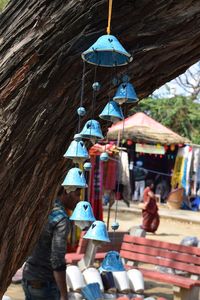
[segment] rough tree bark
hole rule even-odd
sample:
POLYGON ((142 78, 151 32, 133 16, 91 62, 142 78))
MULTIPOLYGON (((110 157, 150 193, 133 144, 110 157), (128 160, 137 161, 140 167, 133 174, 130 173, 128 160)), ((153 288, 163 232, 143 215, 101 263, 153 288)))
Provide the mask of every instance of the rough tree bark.
MULTIPOLYGON (((0 217, 1 221, 0 232, 0 296, 4 293, 11 280, 12 276, 23 261, 34 245, 50 210, 53 198, 57 187, 66 172, 68 162, 64 161, 63 154, 72 139, 77 127, 77 120, 76 109, 79 105, 80 97, 80 85, 82 69, 81 52, 89 47, 99 36, 105 32, 107 16, 107 1, 103 0, 13 0, 0 16, 0 167, 0 217)), ((133 1, 129 0, 119 1, 115 0, 113 6, 112 33, 119 37, 126 49, 134 55, 134 60, 127 69, 135 86, 138 95, 141 99, 166 82, 183 72, 200 58, 200 6, 198 0, 137 0, 133 1)), ((98 79, 103 85, 101 92, 98 96, 95 111, 96 116, 108 99, 107 94, 111 87, 107 84, 108 78, 111 74, 109 69, 98 69, 98 79)), ((88 108, 88 118, 91 112, 91 86, 93 75, 93 67, 87 66, 86 86, 84 104, 88 108)), ((120 67, 120 72, 126 70, 120 67)))

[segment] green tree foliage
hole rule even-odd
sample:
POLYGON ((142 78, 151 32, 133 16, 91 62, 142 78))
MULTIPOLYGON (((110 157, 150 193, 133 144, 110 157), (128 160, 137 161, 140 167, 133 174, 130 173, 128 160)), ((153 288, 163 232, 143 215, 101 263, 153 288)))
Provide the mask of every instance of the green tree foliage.
POLYGON ((0 0, 0 11, 2 11, 4 7, 5 7, 9 0, 0 0))
POLYGON ((172 98, 165 98, 161 99, 151 98, 144 99, 138 104, 139 105, 132 110, 131 109, 131 113, 139 112, 143 112, 172 130, 177 133, 181 135, 190 139, 194 143, 200 144, 200 103, 193 100, 192 97, 176 96, 172 98))

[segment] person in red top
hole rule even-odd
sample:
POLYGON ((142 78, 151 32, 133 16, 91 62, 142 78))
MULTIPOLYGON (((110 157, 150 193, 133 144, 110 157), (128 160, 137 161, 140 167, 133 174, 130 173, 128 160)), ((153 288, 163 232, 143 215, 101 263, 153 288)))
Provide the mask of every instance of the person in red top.
POLYGON ((156 197, 153 191, 154 187, 154 183, 152 182, 150 182, 148 186, 145 189, 143 195, 143 203, 144 203, 142 211, 143 220, 141 228, 145 230, 147 232, 155 233, 159 225, 160 221, 156 199, 156 197))

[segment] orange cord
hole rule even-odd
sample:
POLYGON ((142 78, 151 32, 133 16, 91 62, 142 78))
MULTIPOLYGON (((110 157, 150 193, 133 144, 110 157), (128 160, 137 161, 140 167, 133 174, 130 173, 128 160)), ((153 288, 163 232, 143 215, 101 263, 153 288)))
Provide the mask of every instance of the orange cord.
POLYGON ((109 4, 108 17, 108 23, 107 30, 107 34, 110 34, 111 29, 110 28, 111 23, 112 11, 112 2, 114 1, 110 0, 109 0, 109 4))

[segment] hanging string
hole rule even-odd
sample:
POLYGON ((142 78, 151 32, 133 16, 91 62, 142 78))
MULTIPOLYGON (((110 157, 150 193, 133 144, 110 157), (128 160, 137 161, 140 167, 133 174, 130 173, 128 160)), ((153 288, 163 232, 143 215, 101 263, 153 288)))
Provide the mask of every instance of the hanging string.
MULTIPOLYGON (((120 177, 122 173, 120 168, 122 155, 122 151, 123 151, 122 147, 120 147, 119 157, 118 166, 118 175, 117 188, 116 192, 118 196, 119 192, 120 182, 120 177)), ((117 219, 118 209, 118 202, 119 200, 116 201, 115 212, 115 223, 117 219)), ((122 139, 123 139, 125 127, 125 118, 123 119, 122 128, 122 136, 121 134, 122 139)), ((126 114, 127 106, 125 106, 124 113, 125 116, 126 114)))
POLYGON ((173 174, 171 174, 160 172, 155 170, 149 169, 142 167, 144 168, 141 167, 133 166, 134 170, 135 169, 145 170, 149 172, 147 173, 154 173, 160 175, 167 176, 165 177, 169 176, 167 177, 172 177, 173 174))
POLYGON ((81 83, 81 93, 80 106, 84 105, 83 104, 84 91, 85 79, 85 61, 83 61, 83 69, 81 83))
MULTIPOLYGON (((81 85, 80 102, 80 106, 78 107, 83 107, 84 92, 85 80, 85 69, 86 69, 85 65, 86 65, 84 60, 83 63, 83 68, 81 81, 81 85)), ((76 166, 84 172, 83 163, 77 162, 76 161, 75 166, 76 166)), ((78 133, 80 132, 81 122, 81 118, 82 118, 80 114, 78 116, 78 133)), ((81 189, 81 191, 80 200, 84 200, 84 196, 85 194, 84 189, 81 189)), ((76 156, 78 156, 78 147, 79 143, 77 142, 76 152, 76 156)))
MULTIPOLYGON (((108 115, 110 115, 110 105, 111 95, 112 81, 113 73, 113 69, 112 67, 111 72, 110 85, 108 89, 108 95, 107 93, 108 99, 108 115)), ((107 230, 109 230, 109 225, 110 213, 110 209, 111 207, 109 206, 107 221, 107 230)), ((107 143, 108 139, 106 134, 106 138, 104 148, 104 152, 107 153, 106 148, 107 143)), ((106 121, 108 125, 107 127, 111 126, 109 125, 109 121, 108 120, 106 121)), ((110 156, 109 155, 109 160, 113 159, 110 156)), ((114 241, 114 235, 113 237, 113 243, 114 241)), ((107 161, 106 163, 108 163, 107 161)))
MULTIPOLYGON (((83 61, 83 69, 82 73, 81 86, 80 101, 80 103, 79 107, 83 107, 84 92, 85 78, 85 61, 83 61)), ((80 132, 81 122, 81 117, 82 116, 78 115, 78 126, 77 130, 78 134, 80 132)), ((78 154, 78 144, 77 142, 76 153, 76 157, 78 154)), ((78 166, 76 167, 79 167, 79 164, 77 163, 74 164, 78 166)))
MULTIPOLYGON (((93 87, 92 102, 92 115, 91 113, 92 118, 91 118, 93 121, 94 117, 94 110, 96 102, 96 92, 94 88, 93 87)), ((95 66, 94 72, 94 76, 93 83, 97 82, 96 81, 97 66, 95 66)), ((92 123, 91 121, 90 131, 90 135, 91 135, 92 129, 92 123)))
MULTIPOLYGON (((172 177, 173 174, 171 173, 172 174, 160 172, 155 170, 149 169, 142 167, 133 166, 134 169, 139 169, 148 171, 149 173, 153 173, 169 177, 172 177)), ((109 157, 109 160, 116 161, 118 163, 119 163, 119 159, 115 158, 109 157)))
MULTIPOLYGON (((83 62, 83 67, 81 83, 81 90, 80 103, 80 107, 83 107, 84 92, 85 82, 85 73, 86 65, 84 60, 83 62)), ((87 188, 83 189, 81 189, 80 201, 81 200, 85 200, 86 198, 87 188)), ((84 170, 83 163, 81 163, 80 162, 79 167, 82 171, 85 177, 85 175, 86 175, 84 170)), ((80 114, 79 116, 79 119, 78 132, 80 132, 81 118, 80 114)), ((78 152, 78 148, 77 146, 77 150, 78 152)))
MULTIPOLYGON (((117 191, 117 195, 119 195, 120 180, 120 176, 122 173, 122 169, 120 170, 121 161, 122 155, 122 144, 120 149, 119 156, 118 170, 118 174, 117 191)), ((122 141, 124 136, 125 122, 125 117, 124 117, 122 125, 122 129, 121 140, 122 141)), ((118 209, 118 200, 116 201, 115 214, 115 223, 117 219, 118 209)), ((127 110, 127 106, 125 103, 124 116, 126 116, 127 110)), ((126 99, 128 95, 127 94, 127 90, 126 88, 126 93, 125 97, 126 99)), ((120 130, 119 133, 119 141, 118 141, 120 144, 120 130)))
MULTIPOLYGON (((108 106, 108 116, 110 113, 110 108, 111 94, 112 85, 113 73, 113 67, 111 70, 110 85, 108 91, 108 101, 109 99, 108 106)), ((106 136, 105 147, 104 152, 106 152, 106 142, 108 141, 107 134, 106 136)), ((107 121, 108 126, 106 127, 109 127, 109 121, 107 121)))
POLYGON ((116 64, 115 64, 114 68, 114 72, 116 80, 115 85, 118 86, 118 82, 119 84, 118 79, 118 70, 116 64))
MULTIPOLYGON (((84 106, 83 105, 84 94, 85 78, 85 61, 83 61, 83 68, 82 75, 81 84, 81 88, 80 103, 80 107, 84 106)), ((79 116, 78 125, 78 132, 80 132, 81 118, 80 114, 79 116)))
POLYGON ((107 34, 110 35, 111 29, 110 30, 111 24, 112 10, 112 2, 114 1, 110 0, 109 1, 108 16, 108 23, 107 30, 107 34))
MULTIPOLYGON (((94 119, 94 109, 96 102, 96 93, 95 89, 93 89, 92 104, 92 119, 94 119)), ((95 66, 94 74, 94 78, 93 83, 97 82, 96 81, 97 66, 95 66)))

